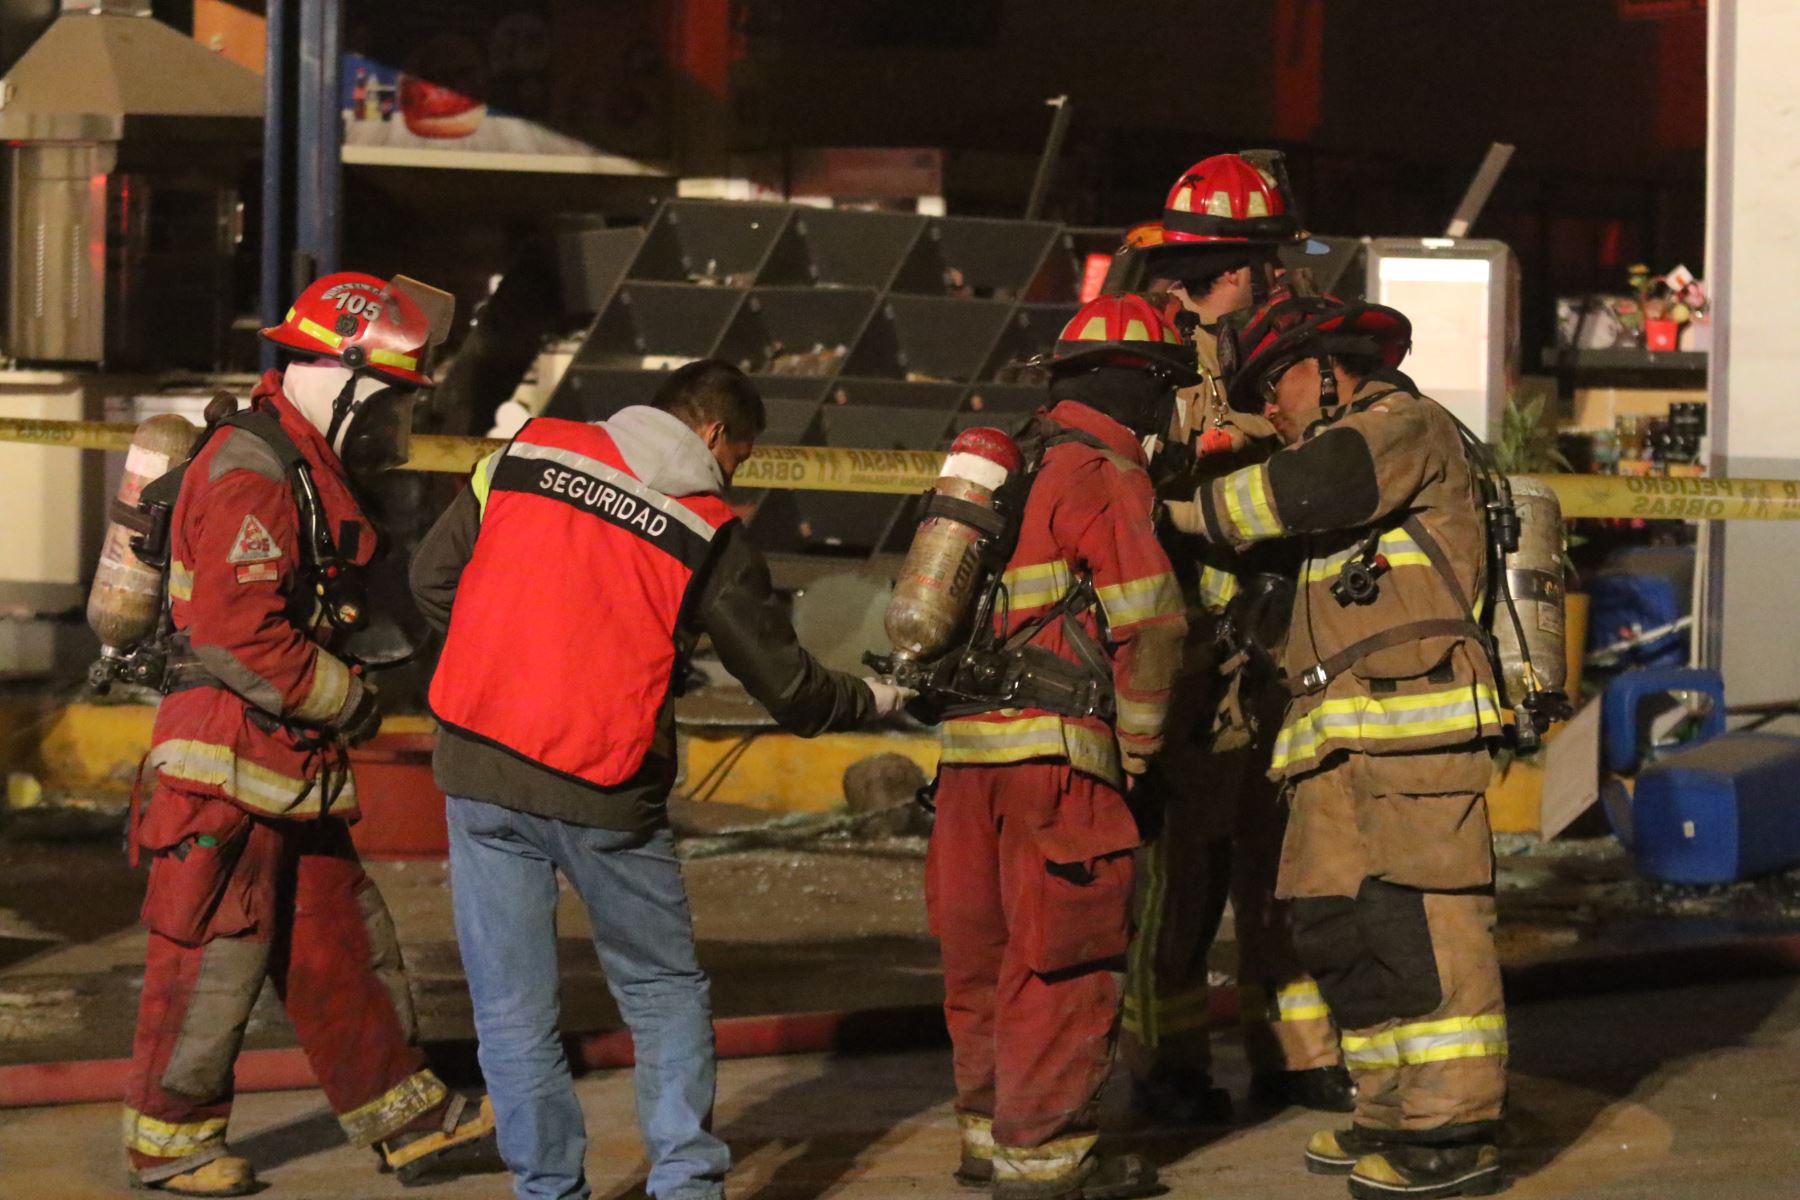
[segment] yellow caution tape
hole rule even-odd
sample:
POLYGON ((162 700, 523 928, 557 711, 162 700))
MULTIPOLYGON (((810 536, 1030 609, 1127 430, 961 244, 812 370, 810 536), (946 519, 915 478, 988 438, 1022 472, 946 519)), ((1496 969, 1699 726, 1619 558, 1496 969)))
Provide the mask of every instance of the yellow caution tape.
MULTIPOLYGON (((1531 476, 1555 490, 1565 517, 1706 520, 1800 520, 1800 481, 1558 474, 1531 476)), ((944 456, 932 451, 854 449, 833 447, 759 446, 754 456, 740 467, 733 482, 738 489, 782 489, 882 494, 914 494, 929 488, 937 476, 944 456)), ((131 424, 0 418, 0 442, 112 451, 128 450, 135 428, 131 424)), ((412 438, 408 469, 465 474, 482 458, 506 443, 486 438, 419 435, 412 438)))
POLYGON ((1636 477, 1561 474, 1532 476, 1556 491, 1564 518, 1587 517, 1704 520, 1800 520, 1800 481, 1703 478, 1636 477))

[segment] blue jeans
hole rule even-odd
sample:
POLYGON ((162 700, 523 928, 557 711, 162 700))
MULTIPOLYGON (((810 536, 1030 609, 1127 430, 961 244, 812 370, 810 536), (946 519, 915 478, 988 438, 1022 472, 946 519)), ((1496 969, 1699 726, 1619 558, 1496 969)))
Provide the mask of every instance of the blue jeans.
POLYGON ((586 1200, 591 1195, 582 1170, 587 1138, 560 1038, 555 923, 558 870, 566 876, 589 912, 598 956, 613 997, 633 1036, 636 1058, 634 1081, 639 1126, 652 1164, 646 1189, 657 1200, 720 1200, 730 1152, 710 1131, 716 1072, 708 981, 697 962, 687 897, 667 830, 645 837, 575 825, 453 795, 447 801, 455 923, 479 1040, 478 1057, 497 1116, 499 1148, 521 1200, 586 1200))

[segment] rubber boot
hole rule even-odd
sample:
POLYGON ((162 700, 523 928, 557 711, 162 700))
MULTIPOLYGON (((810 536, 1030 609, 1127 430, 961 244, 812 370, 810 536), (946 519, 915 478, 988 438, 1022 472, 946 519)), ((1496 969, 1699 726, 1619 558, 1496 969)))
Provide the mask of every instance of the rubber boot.
POLYGON ((992 1157, 980 1157, 964 1150, 953 1176, 954 1181, 961 1187, 968 1190, 985 1191, 992 1187, 994 1172, 992 1157))
POLYGON ((1252 1076, 1249 1097, 1252 1106, 1265 1109, 1281 1109, 1295 1105, 1322 1112, 1350 1112, 1354 1110, 1354 1086, 1347 1070, 1340 1065, 1302 1070, 1258 1072, 1252 1076))
POLYGON ((131 1182, 134 1188, 190 1197, 232 1197, 248 1195, 258 1190, 258 1182, 249 1160, 236 1156, 227 1155, 211 1160, 192 1170, 152 1183, 141 1182, 134 1174, 131 1182))
POLYGON ((455 1095, 446 1109, 444 1121, 439 1129, 405 1132, 386 1139, 378 1145, 384 1171, 392 1171, 403 1185, 415 1186, 425 1181, 425 1177, 456 1162, 494 1152, 495 1117, 490 1100, 484 1096, 474 1111, 470 1113, 466 1097, 455 1095))
POLYGON ((1049 1183, 1006 1180, 998 1181, 993 1188, 994 1200, 1129 1200, 1156 1195, 1163 1191, 1155 1165, 1137 1154, 1090 1155, 1072 1176, 1049 1183))
POLYGON ((1353 1126, 1338 1130, 1321 1130, 1312 1135, 1304 1151, 1304 1162, 1308 1172, 1321 1175, 1349 1175, 1360 1160, 1383 1149, 1386 1145, 1377 1133, 1353 1126))
POLYGON ((1358 1160, 1349 1178, 1349 1193, 1358 1200, 1388 1200, 1402 1197, 1417 1200, 1445 1197, 1493 1195, 1504 1187, 1497 1148, 1492 1144, 1443 1146, 1409 1145, 1389 1145, 1358 1160))

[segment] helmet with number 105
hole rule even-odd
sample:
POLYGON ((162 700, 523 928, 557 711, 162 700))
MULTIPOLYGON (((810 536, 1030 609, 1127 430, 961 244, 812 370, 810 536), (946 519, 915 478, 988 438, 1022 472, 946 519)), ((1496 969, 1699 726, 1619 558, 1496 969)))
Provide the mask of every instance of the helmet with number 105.
POLYGON ((354 371, 368 371, 400 386, 429 387, 434 383, 427 371, 427 359, 438 338, 432 317, 402 286, 363 273, 337 272, 313 281, 297 298, 280 324, 260 330, 261 336, 294 354, 335 359, 354 371))

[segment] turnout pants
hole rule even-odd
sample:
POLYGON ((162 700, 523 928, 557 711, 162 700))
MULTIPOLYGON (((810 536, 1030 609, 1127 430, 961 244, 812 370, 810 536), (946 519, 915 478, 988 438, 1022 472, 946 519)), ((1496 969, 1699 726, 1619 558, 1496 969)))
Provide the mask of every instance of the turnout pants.
POLYGON ((930 928, 941 941, 946 990, 945 1013, 953 1042, 957 1108, 966 1156, 993 1159, 996 1183, 1056 1187, 1077 1174, 1096 1141, 1096 1098, 1111 1066, 1129 918, 1137 828, 1118 791, 1057 761, 1037 761, 989 766, 945 765, 938 778, 937 815, 925 872, 930 928))
POLYGON ((1484 747, 1400 755, 1351 754, 1292 782, 1292 810, 1281 863, 1280 894, 1293 898, 1296 945, 1341 1026, 1345 1060, 1357 1083, 1356 1125, 1394 1140, 1425 1142, 1492 1141, 1504 1105, 1507 1035, 1500 975, 1494 944, 1493 854, 1484 794, 1491 766, 1484 747))
POLYGON ((233 1097, 233 1069, 248 1019, 266 977, 273 981, 308 1060, 349 1141, 368 1145, 410 1128, 436 1128, 450 1095, 412 1044, 413 1013, 393 924, 379 893, 358 862, 345 821, 334 818, 289 822, 259 819, 222 800, 194 797, 158 785, 139 834, 139 843, 153 855, 142 917, 150 937, 127 1092, 123 1137, 136 1178, 150 1184, 193 1169, 225 1153, 225 1132, 233 1097))
POLYGON ((1249 744, 1219 753, 1208 750, 1218 690, 1211 672, 1184 681, 1161 765, 1170 785, 1157 838, 1139 852, 1135 933, 1131 948, 1121 1041, 1121 1055, 1135 1079, 1192 1077, 1211 1071, 1208 958, 1229 898, 1236 930, 1239 1013, 1253 1071, 1303 1070, 1336 1065, 1339 1058, 1338 1036, 1318 987, 1300 966, 1293 944, 1290 905, 1274 897, 1286 816, 1279 787, 1265 775, 1287 693, 1278 686, 1262 690, 1257 735, 1249 744))

